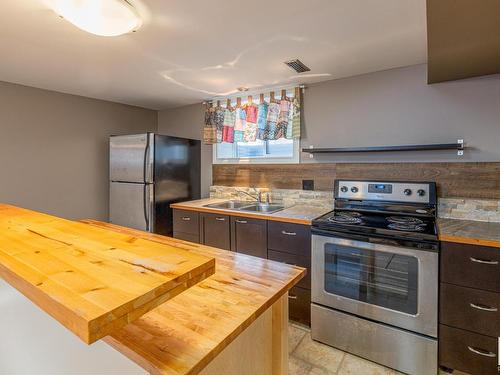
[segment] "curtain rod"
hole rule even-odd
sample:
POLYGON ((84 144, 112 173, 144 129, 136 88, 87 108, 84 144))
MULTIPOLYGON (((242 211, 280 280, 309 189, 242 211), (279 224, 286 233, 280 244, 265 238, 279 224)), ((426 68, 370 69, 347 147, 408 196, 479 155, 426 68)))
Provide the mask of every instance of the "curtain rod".
POLYGON ((253 90, 243 91, 233 94, 225 96, 216 96, 212 98, 204 100, 202 104, 212 103, 216 101, 223 101, 229 99, 245 98, 249 96, 253 96, 263 94, 268 94, 271 92, 279 92, 282 90, 287 90, 294 89, 299 86, 303 93, 307 85, 301 84, 299 85, 275 86, 257 89, 253 90))

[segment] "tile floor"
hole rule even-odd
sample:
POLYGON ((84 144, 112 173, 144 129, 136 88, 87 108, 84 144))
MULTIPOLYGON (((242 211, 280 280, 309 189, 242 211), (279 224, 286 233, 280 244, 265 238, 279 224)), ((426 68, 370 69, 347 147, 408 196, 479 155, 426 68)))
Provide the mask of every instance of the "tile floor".
MULTIPOLYGON (((309 329, 297 324, 289 323, 289 375, 404 375, 399 372, 342 351, 312 340, 309 329)), ((456 371, 454 374, 459 375, 456 371)))

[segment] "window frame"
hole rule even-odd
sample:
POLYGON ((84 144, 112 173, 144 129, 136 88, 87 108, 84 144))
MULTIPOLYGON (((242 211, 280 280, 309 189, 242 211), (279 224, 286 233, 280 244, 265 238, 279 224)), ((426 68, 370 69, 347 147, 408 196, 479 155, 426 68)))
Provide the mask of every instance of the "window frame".
POLYGON ((212 151, 213 157, 212 163, 215 164, 295 164, 299 163, 300 159, 300 139, 293 139, 293 153, 291 157, 252 157, 230 158, 218 158, 217 153, 217 144, 214 144, 212 151))

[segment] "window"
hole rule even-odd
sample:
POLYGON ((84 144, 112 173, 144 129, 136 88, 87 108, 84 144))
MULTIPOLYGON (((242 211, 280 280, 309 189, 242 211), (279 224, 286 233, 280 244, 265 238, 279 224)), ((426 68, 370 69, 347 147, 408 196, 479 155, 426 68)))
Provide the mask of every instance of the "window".
POLYGON ((288 139, 282 138, 283 139, 265 141, 259 140, 252 142, 221 143, 213 145, 213 164, 232 163, 299 163, 299 140, 288 139))
MULTIPOLYGON (((282 138, 277 140, 271 140, 267 141, 257 140, 253 142, 247 142, 221 143, 213 145, 213 164, 233 163, 250 163, 273 164, 288 163, 299 163, 299 153, 300 141, 297 139, 288 139, 282 138)), ((287 92, 287 97, 292 97, 296 94, 290 88, 287 92)), ((274 97, 279 100, 282 96, 277 92, 274 97)), ((268 103, 270 99, 268 95, 267 94, 264 98, 268 103)), ((246 100, 242 99, 242 105, 246 104, 246 100)))

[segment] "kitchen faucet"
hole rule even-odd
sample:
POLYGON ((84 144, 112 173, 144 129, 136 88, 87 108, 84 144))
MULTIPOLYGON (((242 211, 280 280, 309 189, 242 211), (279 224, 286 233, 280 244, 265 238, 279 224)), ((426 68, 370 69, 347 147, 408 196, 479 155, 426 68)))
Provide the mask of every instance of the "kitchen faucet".
POLYGON ((241 190, 237 190, 238 193, 242 193, 247 195, 256 200, 256 202, 260 203, 264 203, 269 204, 270 202, 270 196, 269 192, 266 192, 265 195, 265 202, 263 202, 262 197, 262 192, 256 190, 256 196, 253 195, 245 191, 241 190))

